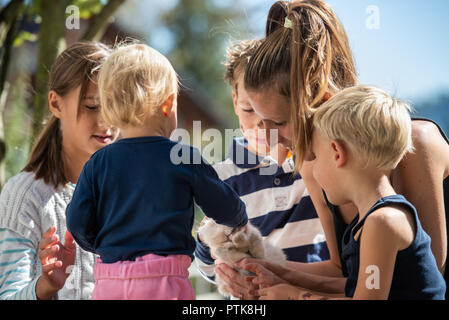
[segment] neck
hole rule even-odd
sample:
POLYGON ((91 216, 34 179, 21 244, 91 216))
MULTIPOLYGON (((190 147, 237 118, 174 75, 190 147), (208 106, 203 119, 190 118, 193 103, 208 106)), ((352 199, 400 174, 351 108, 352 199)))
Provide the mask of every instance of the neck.
POLYGON ((371 207, 381 198, 392 195, 397 194, 391 185, 387 174, 383 173, 372 174, 365 174, 357 175, 360 177, 360 181, 356 181, 352 182, 358 188, 354 188, 354 192, 350 196, 352 201, 357 208, 361 219, 365 216, 371 207))
POLYGON ((76 185, 78 179, 85 164, 89 159, 91 155, 87 153, 76 152, 70 148, 63 147, 63 156, 64 168, 65 174, 68 180, 76 185))
POLYGON ((150 118, 146 121, 140 126, 133 126, 129 125, 120 128, 120 131, 123 138, 133 138, 149 136, 160 136, 164 137, 169 138, 170 134, 167 129, 161 121, 156 121, 157 119, 150 118))

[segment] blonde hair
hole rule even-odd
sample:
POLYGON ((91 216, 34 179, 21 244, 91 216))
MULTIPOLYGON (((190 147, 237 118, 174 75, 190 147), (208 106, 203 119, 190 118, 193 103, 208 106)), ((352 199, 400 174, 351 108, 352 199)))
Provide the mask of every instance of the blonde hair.
POLYGON ((406 153, 413 151, 413 146, 411 132, 411 120, 409 112, 411 109, 409 105, 394 98, 381 89, 370 86, 356 86, 342 91, 313 111, 313 127, 317 129, 328 138, 332 140, 338 140, 348 144, 350 148, 356 152, 358 157, 368 165, 373 165, 379 169, 385 170, 394 169, 406 153))
POLYGON ((250 60, 245 72, 245 85, 247 90, 258 90, 273 87, 281 94, 290 98, 292 129, 292 145, 295 158, 296 172, 300 169, 310 145, 311 124, 309 120, 312 110, 320 105, 328 92, 333 93, 358 84, 354 62, 346 33, 340 21, 328 4, 321 0, 299 0, 297 1, 278 1, 272 6, 268 15, 266 30, 266 37, 260 47, 250 60))
POLYGON ((252 39, 250 40, 243 40, 237 43, 230 45, 226 50, 227 59, 224 64, 226 68, 225 80, 236 90, 237 81, 239 76, 244 73, 246 67, 251 57, 256 51, 261 44, 261 40, 252 39))
POLYGON ((118 46, 105 62, 100 70, 98 78, 98 88, 102 115, 107 123, 120 128, 125 125, 140 126, 147 117, 157 115, 157 110, 172 94, 177 95, 178 91, 178 78, 176 73, 168 59, 156 50, 146 45, 133 43, 118 46))

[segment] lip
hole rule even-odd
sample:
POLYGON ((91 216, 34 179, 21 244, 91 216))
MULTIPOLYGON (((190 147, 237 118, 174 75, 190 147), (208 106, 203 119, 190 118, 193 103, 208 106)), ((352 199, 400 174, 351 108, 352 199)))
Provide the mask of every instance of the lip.
POLYGON ((92 135, 92 136, 95 140, 101 144, 107 144, 111 142, 112 142, 112 136, 110 135, 92 135))

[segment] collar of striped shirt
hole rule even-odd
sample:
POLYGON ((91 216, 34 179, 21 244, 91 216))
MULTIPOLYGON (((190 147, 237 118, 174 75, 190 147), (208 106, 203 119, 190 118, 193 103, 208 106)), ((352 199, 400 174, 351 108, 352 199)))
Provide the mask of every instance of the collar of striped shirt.
MULTIPOLYGON (((228 152, 227 158, 231 159, 234 164, 238 167, 242 169, 250 169, 260 167, 265 167, 273 165, 278 165, 275 159, 270 156, 260 156, 255 154, 248 150, 247 146, 248 144, 247 140, 243 137, 233 138, 233 143, 228 152)), ((294 171, 294 159, 289 152, 289 158, 288 156, 282 165, 282 168, 285 173, 289 173, 294 171)))

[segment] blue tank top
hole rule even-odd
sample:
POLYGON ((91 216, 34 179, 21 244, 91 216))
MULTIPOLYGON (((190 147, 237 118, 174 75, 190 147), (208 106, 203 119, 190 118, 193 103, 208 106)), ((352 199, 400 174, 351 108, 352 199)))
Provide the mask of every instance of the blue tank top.
MULTIPOLYGON (((334 230, 336 235, 337 245, 338 250, 340 259, 342 272, 345 277, 349 276, 344 263, 342 259, 342 241, 343 235, 348 225, 344 221, 342 218, 338 208, 330 203, 327 198, 323 189, 324 197, 329 208, 333 216, 334 226, 334 230)), ((446 233, 447 239, 447 252, 449 256, 449 176, 443 180, 443 189, 445 210, 446 224, 446 229, 448 232, 446 233)), ((413 117, 412 120, 414 121, 418 120, 431 122, 436 125, 445 141, 449 144, 449 140, 439 125, 434 121, 430 119, 413 117)), ((444 278, 445 278, 446 286, 447 288, 449 285, 449 263, 446 263, 444 278)), ((446 299, 449 299, 449 292, 446 292, 446 299)))
POLYGON ((401 195, 393 195, 379 199, 360 222, 358 214, 348 226, 342 238, 342 258, 348 271, 348 276, 345 288, 345 293, 347 297, 353 297, 356 288, 359 270, 360 254, 360 236, 357 242, 354 240, 354 236, 363 225, 367 217, 373 212, 381 207, 390 206, 401 206, 408 210, 413 214, 416 225, 416 234, 414 240, 411 245, 407 248, 398 252, 395 265, 389 296, 388 300, 444 300, 446 285, 443 277, 437 268, 436 261, 432 253, 430 246, 430 238, 421 226, 415 207, 401 195))

